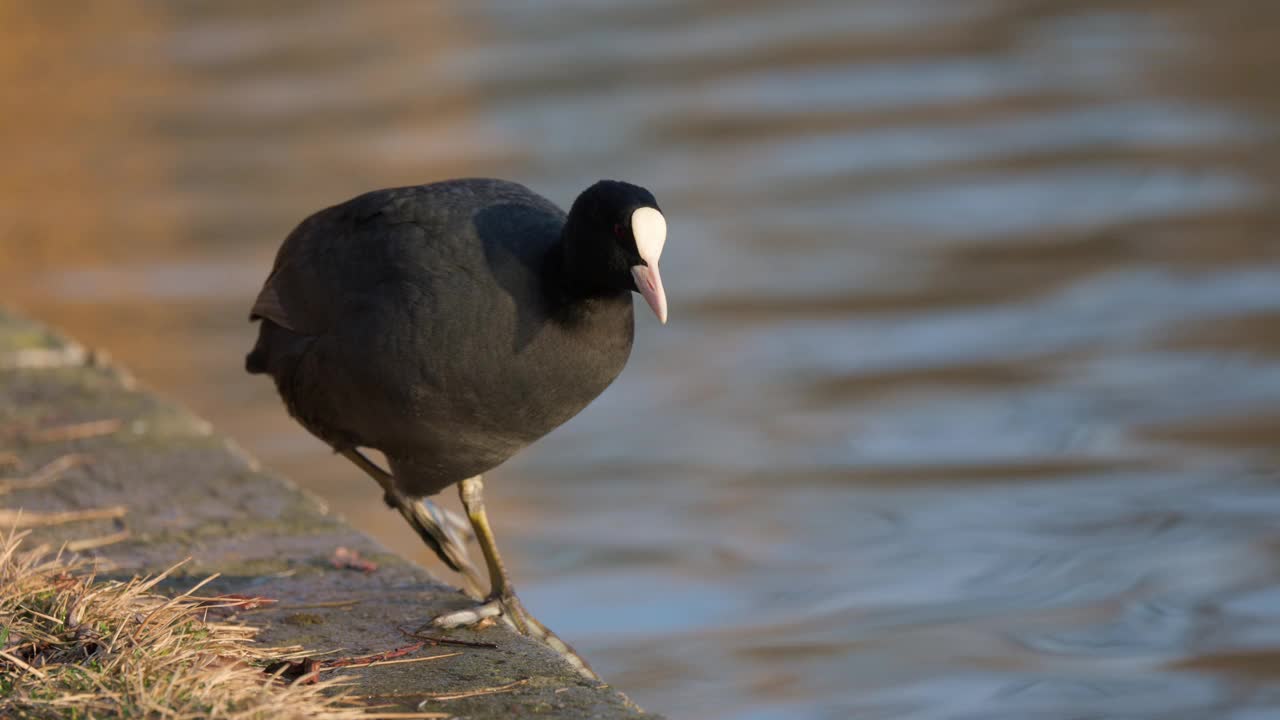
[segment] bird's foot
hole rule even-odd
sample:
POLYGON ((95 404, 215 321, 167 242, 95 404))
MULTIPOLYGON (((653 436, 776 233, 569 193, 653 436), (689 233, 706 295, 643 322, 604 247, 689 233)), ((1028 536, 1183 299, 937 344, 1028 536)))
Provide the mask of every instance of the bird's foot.
POLYGON ((540 637, 540 633, 530 631, 541 626, 528 612, 513 593, 509 592, 503 595, 492 595, 475 606, 437 616, 430 624, 438 628, 452 628, 475 625, 489 618, 500 618, 522 634, 540 637))
POLYGON ((548 628, 535 619, 523 606, 514 594, 509 591, 504 595, 493 595, 475 606, 436 617, 428 626, 444 629, 476 625, 491 618, 499 618, 522 634, 544 643, 566 660, 578 673, 587 678, 597 681, 601 679, 577 652, 548 628))
MULTIPOLYGON (((447 508, 436 504, 427 498, 422 498, 414 502, 423 506, 426 513, 443 528, 456 534, 457 543, 465 545, 476 540, 474 532, 467 519, 447 508)), ((388 508, 396 510, 402 501, 390 493, 384 493, 384 503, 388 508)))

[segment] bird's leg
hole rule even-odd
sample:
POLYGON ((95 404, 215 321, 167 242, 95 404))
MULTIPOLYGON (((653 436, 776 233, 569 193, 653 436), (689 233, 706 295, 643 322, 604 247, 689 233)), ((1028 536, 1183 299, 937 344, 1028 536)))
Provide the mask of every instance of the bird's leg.
POLYGON ((501 614, 522 634, 529 635, 530 630, 526 620, 529 616, 516 597, 496 544, 496 539, 487 518, 483 498, 483 483, 480 475, 459 482, 459 494, 476 538, 485 559, 490 581, 490 591, 484 603, 477 607, 442 616, 433 621, 437 626, 450 627, 475 623, 481 619, 501 614))
POLYGON ((497 548, 496 540, 486 514, 483 499, 483 483, 480 475, 462 481, 459 485, 460 496, 485 559, 490 578, 490 592, 485 601, 476 607, 443 615, 434 619, 433 624, 439 627, 454 627, 476 623, 485 618, 500 615, 520 633, 541 640, 558 653, 581 674, 590 679, 599 680, 599 677, 576 651, 533 617, 522 605, 515 593, 497 548))
POLYGON ((447 566, 461 574, 468 594, 476 598, 480 598, 479 577, 467 553, 464 539, 458 536, 460 522, 449 517, 446 511, 425 499, 417 501, 401 493, 396 487, 392 476, 357 450, 351 448, 338 451, 372 477, 382 487, 386 503, 400 513, 420 537, 447 566))

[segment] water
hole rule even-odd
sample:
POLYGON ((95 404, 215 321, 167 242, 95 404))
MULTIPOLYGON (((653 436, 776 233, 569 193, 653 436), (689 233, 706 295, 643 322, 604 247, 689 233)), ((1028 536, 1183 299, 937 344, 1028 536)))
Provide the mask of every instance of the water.
POLYGON ((38 2, 0 5, 0 130, 8 169, 0 177, 0 296, 113 353, 152 386, 184 401, 392 546, 426 559, 409 532, 390 520, 371 484, 292 424, 265 382, 240 370, 254 331, 244 317, 280 239, 307 213, 370 188, 469 174, 519 179, 564 204, 598 177, 625 177, 653 188, 673 229, 663 263, 673 322, 639 321, 636 353, 621 380, 587 412, 490 476, 490 506, 526 604, 644 706, 682 718, 1203 718, 1245 720, 1280 717, 1280 476, 1280 225, 1277 140, 1280 7, 1243 1, 889 0, 789 3, 555 1, 541 3, 125 2, 77 7, 38 2))

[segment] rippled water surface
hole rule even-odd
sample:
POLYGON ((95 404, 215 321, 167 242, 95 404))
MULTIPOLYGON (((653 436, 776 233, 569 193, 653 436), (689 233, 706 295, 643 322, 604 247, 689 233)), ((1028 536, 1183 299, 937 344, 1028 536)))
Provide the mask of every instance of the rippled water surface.
POLYGON ((490 476, 490 506, 527 605, 645 707, 685 718, 1280 718, 1280 223, 1277 140, 1280 5, 1258 2, 1019 0, 400 2, 121 2, 0 4, 0 128, 6 167, 0 174, 0 298, 110 350, 149 384, 186 402, 390 545, 426 557, 381 504, 374 486, 288 420, 268 384, 241 371, 254 330, 244 317, 281 238, 307 213, 367 189, 470 174, 512 177, 565 204, 598 177, 625 177, 654 189, 673 228, 664 263, 673 321, 639 320, 636 353, 620 381, 584 414, 490 476))

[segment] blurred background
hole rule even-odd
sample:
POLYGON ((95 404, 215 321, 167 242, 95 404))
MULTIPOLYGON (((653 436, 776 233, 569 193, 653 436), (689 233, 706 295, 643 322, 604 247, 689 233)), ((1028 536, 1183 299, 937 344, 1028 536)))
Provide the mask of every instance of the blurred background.
POLYGON ((369 480, 289 421, 270 384, 241 370, 256 330, 245 317, 280 241, 306 214, 369 189, 475 174, 517 179, 565 206, 600 177, 631 179, 654 190, 672 227, 663 265, 673 318, 665 329, 641 312, 632 362, 619 381, 584 414, 488 477, 490 511, 526 604, 646 708, 687 718, 1274 718, 1280 710, 1280 145, 1280 4, 1236 0, 981 0, 296 2, 119 0, 111 3, 0 2, 0 299, 106 350, 151 386, 191 407, 390 546, 429 560, 369 480))

